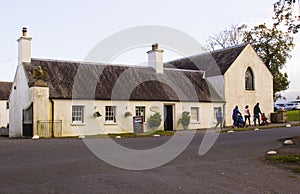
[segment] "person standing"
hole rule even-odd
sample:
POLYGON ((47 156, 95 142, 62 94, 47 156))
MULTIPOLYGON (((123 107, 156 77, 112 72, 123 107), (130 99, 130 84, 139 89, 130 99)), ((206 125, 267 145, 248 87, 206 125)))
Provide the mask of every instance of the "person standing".
POLYGON ((217 112, 216 113, 217 125, 216 123, 215 130, 219 124, 220 125, 220 129, 222 130, 223 116, 221 107, 219 107, 217 112))
POLYGON ((248 119, 249 126, 251 126, 250 121, 251 114, 250 113, 248 104, 247 106, 246 104, 244 113, 245 123, 246 123, 248 119))
POLYGON ((233 111, 232 118, 234 122, 233 125, 234 128, 237 127, 238 119, 239 115, 241 115, 240 111, 238 110, 238 106, 235 106, 235 109, 233 111))
POLYGON ((253 114, 254 112, 254 119, 253 117, 254 125, 255 127, 256 125, 256 121, 258 118, 258 123, 260 126, 260 115, 258 114, 262 114, 259 106, 259 103, 257 103, 254 107, 253 114))

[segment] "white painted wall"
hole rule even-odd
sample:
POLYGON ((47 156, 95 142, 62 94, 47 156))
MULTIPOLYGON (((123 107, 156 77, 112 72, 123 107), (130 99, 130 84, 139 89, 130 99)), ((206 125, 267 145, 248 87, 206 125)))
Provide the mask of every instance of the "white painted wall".
POLYGON ((9 109, 7 109, 6 102, 7 104, 7 100, 0 100, 0 128, 3 127, 7 127, 7 125, 9 122, 9 109))
POLYGON ((219 76, 214 76, 208 77, 206 78, 208 82, 212 85, 221 98, 225 99, 225 91, 224 80, 224 76, 222 75, 217 75, 219 76))
POLYGON ((40 127, 38 131, 38 122, 41 121, 46 121, 50 122, 51 118, 51 103, 49 99, 49 88, 47 87, 32 87, 30 89, 33 94, 34 101, 33 106, 33 117, 34 123, 33 128, 33 134, 42 137, 51 137, 51 133, 47 132, 49 131, 48 129, 50 128, 44 128, 40 127), (47 130, 47 131, 45 134, 45 130, 47 130))
POLYGON ((9 108, 10 106, 9 115, 9 121, 10 125, 9 130, 9 137, 22 137, 22 110, 25 109, 30 106, 31 102, 33 102, 33 94, 32 90, 30 90, 27 83, 28 83, 23 66, 19 65, 16 72, 10 96, 9 101, 9 108))
MULTIPOLYGON (((164 119, 164 104, 174 105, 173 114, 174 112, 174 130, 182 130, 183 128, 179 122, 182 112, 186 111, 190 112, 191 107, 199 107, 200 113, 200 121, 197 123, 192 123, 189 125, 189 129, 207 128, 215 125, 213 109, 214 107, 218 107, 224 105, 219 103, 189 103, 167 102, 132 101, 98 101, 78 100, 74 101, 70 100, 53 100, 54 104, 54 120, 62 120, 62 130, 63 128, 62 136, 92 135, 98 134, 117 133, 132 133, 133 129, 132 116, 125 118, 124 113, 128 111, 135 117, 135 106, 146 106, 146 120, 155 113, 149 109, 154 106, 159 107, 159 111, 164 119), (72 124, 72 105, 80 105, 84 106, 84 123, 80 124, 72 124), (116 106, 116 123, 114 124, 105 123, 105 106, 116 106), (98 110, 102 116, 100 117, 94 117, 93 113, 98 110)), ((147 124, 144 125, 144 132, 164 129, 162 121, 161 127, 151 128, 147 126, 147 124)))
MULTIPOLYGON (((227 71, 224 76, 225 82, 225 98, 227 103, 226 106, 226 123, 229 127, 233 123, 232 118, 232 111, 236 105, 239 106, 240 112, 244 111, 245 106, 249 104, 251 115, 253 117, 253 108, 258 101, 260 104, 261 111, 266 113, 270 119, 270 113, 273 112, 273 77, 265 65, 258 56, 252 47, 249 45, 245 47, 245 48, 240 55, 227 71), (253 91, 245 90, 245 72, 248 67, 252 68, 254 74, 254 78, 255 90, 253 91)), ((253 118, 251 118, 251 122, 253 123, 253 118)))

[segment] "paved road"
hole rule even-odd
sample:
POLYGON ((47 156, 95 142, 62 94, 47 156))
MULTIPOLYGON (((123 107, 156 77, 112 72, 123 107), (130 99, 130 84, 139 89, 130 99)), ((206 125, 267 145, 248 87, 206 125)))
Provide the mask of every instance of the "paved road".
MULTIPOLYGON (((120 169, 109 165, 100 160, 91 153, 80 139, 45 139, 36 141, 27 139, 10 139, 0 138, 0 193, 128 193, 300 193, 300 176, 272 166, 265 164, 261 159, 268 150, 280 147, 281 143, 277 139, 300 135, 300 127, 289 128, 221 134, 211 150, 203 156, 198 156, 198 149, 204 133, 199 131, 187 149, 174 160, 163 166, 154 169, 142 171, 132 171, 120 169)), ((118 139, 118 143, 135 148, 144 149, 155 146, 167 141, 169 137, 154 138, 118 139)))

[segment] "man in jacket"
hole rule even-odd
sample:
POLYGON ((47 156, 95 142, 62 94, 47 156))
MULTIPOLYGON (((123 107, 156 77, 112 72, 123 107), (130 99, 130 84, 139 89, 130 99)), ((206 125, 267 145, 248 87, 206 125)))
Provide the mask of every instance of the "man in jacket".
POLYGON ((259 103, 257 103, 254 107, 253 114, 254 112, 254 119, 253 117, 254 125, 255 127, 256 125, 256 121, 258 118, 258 123, 260 126, 260 115, 258 114, 262 114, 259 106, 259 103))

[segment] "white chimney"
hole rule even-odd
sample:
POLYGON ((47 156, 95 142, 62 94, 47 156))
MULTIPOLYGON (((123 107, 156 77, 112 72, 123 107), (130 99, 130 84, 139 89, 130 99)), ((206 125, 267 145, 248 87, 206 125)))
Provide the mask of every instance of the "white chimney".
POLYGON ((32 38, 27 36, 27 28, 23 26, 22 35, 17 41, 18 41, 18 63, 19 65, 23 63, 30 63, 31 61, 31 40, 32 38))
POLYGON ((158 44, 156 43, 152 45, 152 50, 148 51, 148 65, 153 68, 156 72, 157 73, 163 73, 163 54, 164 50, 158 49, 158 44))

